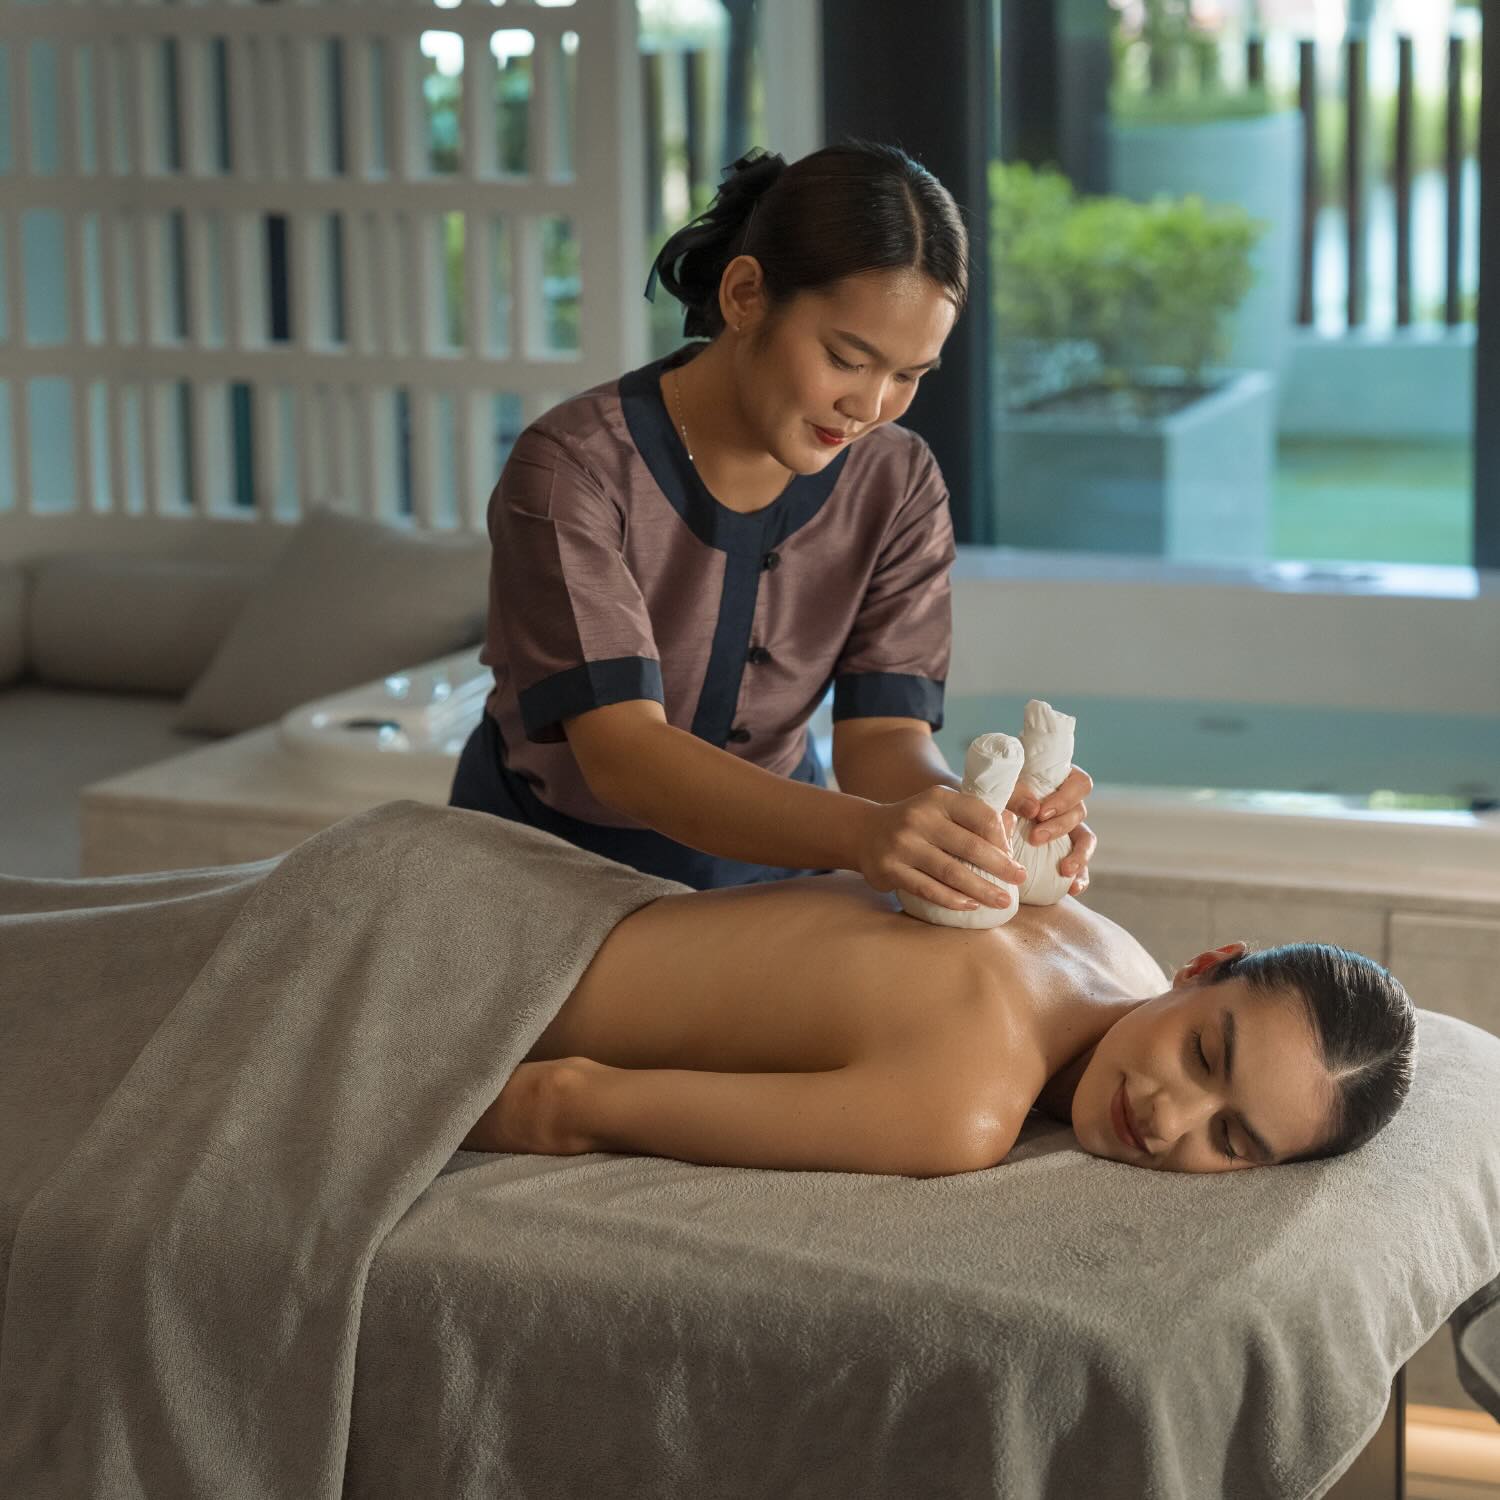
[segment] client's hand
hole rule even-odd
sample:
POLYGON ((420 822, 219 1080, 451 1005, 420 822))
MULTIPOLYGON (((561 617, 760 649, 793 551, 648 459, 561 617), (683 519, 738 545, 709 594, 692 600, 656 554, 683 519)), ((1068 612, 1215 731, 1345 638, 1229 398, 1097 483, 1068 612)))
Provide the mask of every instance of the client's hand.
POLYGON ((1019 788, 1007 806, 1021 817, 1035 820, 1036 824, 1029 836, 1029 843, 1039 845, 1054 841, 1066 834, 1071 834, 1071 853, 1058 864, 1059 873, 1076 876, 1069 888, 1069 894, 1077 895, 1087 888, 1089 881, 1088 864, 1097 845, 1097 838, 1083 821, 1086 815, 1085 797, 1092 791, 1094 783, 1088 773, 1075 766, 1055 791, 1039 801, 1031 794, 1019 788))
POLYGON ((967 866, 971 864, 1014 886, 1026 880, 1026 869, 1009 856, 1008 849, 1017 818, 1013 812, 998 813, 981 799, 939 783, 901 802, 870 803, 859 850, 859 871, 878 891, 904 890, 952 910, 974 910, 981 904, 999 908, 1010 906, 1013 897, 967 866))

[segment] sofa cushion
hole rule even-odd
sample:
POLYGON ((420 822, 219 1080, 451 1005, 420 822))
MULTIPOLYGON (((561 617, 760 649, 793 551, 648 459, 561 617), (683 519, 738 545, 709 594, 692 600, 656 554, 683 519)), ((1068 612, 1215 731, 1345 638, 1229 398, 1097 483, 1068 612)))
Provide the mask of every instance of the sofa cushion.
POLYGON ((273 721, 299 704, 474 645, 484 636, 490 546, 485 538, 468 535, 435 535, 319 510, 303 520, 244 607, 215 656, 182 705, 177 728, 231 734, 273 721))
POLYGON ((182 695, 203 671, 264 570, 264 565, 118 554, 81 554, 47 557, 30 564, 32 579, 27 615, 27 655, 32 676, 54 686, 182 695))
MULTIPOLYGON (((171 730, 178 703, 166 696, 96 692, 24 682, 5 690, 0 706, 0 874, 31 877, 77 877, 81 872, 81 793, 92 784, 202 747, 201 742, 171 730)), ((4 987, 4 965, 0 959, 0 992, 4 987)))
POLYGON ((0 561, 0 685, 8 684, 20 676, 25 666, 25 605, 27 589, 27 575, 19 564, 0 561))

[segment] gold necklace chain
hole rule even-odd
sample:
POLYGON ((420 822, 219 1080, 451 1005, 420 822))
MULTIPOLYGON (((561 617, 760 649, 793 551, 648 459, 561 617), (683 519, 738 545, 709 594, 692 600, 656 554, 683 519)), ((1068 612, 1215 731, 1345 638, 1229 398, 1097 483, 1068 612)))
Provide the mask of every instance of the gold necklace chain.
POLYGON ((687 430, 682 415, 680 388, 680 369, 674 369, 672 373, 673 377, 673 394, 678 416, 678 421, 684 444, 690 462, 695 462, 688 438, 687 430))

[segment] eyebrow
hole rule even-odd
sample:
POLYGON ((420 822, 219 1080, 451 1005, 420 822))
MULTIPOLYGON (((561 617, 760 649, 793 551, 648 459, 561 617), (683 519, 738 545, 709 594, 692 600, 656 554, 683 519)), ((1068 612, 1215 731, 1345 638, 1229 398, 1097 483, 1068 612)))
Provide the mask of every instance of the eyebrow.
MULTIPOLYGON (((882 363, 890 363, 879 351, 863 339, 849 332, 841 330, 833 330, 834 336, 843 340, 882 363)), ((935 370, 941 367, 941 357, 936 357, 924 364, 908 366, 907 369, 935 370)))
MULTIPOLYGON (((1236 1019, 1232 1011, 1226 1007, 1221 1014, 1223 1031, 1224 1069, 1226 1083, 1232 1082, 1236 1035, 1236 1019)), ((1277 1155, 1261 1134, 1256 1131, 1241 1112, 1233 1111, 1233 1117, 1254 1148, 1262 1164, 1270 1164, 1277 1155)))

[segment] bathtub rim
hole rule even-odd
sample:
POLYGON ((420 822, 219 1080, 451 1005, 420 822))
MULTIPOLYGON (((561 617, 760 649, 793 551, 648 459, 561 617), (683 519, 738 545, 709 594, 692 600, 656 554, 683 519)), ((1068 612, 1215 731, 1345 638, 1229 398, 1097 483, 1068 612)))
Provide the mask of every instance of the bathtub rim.
POLYGON ((1500 905, 1500 812, 1400 811, 1336 806, 1338 799, 1304 799, 1312 806, 1294 807, 1295 794, 1286 794, 1286 808, 1274 808, 1277 794, 1099 784, 1088 798, 1088 824, 1100 840, 1091 868, 1096 875, 1200 883, 1399 896, 1418 905, 1500 905))

